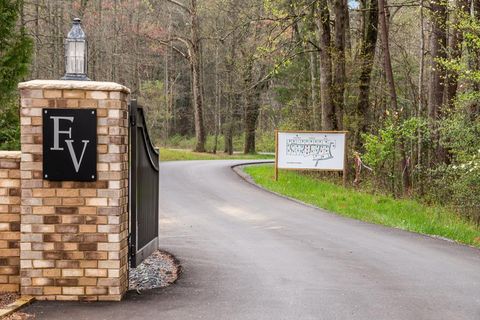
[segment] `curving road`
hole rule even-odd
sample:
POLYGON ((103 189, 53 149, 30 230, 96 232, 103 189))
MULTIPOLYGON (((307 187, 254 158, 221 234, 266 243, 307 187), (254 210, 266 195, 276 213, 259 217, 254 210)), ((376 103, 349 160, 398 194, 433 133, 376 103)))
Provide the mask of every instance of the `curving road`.
POLYGON ((76 303, 36 303, 26 311, 37 313, 37 319, 68 319, 97 319, 256 319, 385 319, 480 320, 480 250, 436 239, 340 217, 271 194, 247 183, 229 168, 238 161, 196 161, 192 162, 169 162, 161 164, 161 246, 180 258, 185 272, 173 287, 141 295, 131 294, 121 303, 80 304, 76 303))

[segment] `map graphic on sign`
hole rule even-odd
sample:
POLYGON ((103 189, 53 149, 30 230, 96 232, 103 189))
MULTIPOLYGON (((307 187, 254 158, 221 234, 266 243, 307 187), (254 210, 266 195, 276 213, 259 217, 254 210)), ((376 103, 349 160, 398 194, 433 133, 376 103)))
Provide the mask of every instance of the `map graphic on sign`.
POLYGON ((325 132, 277 131, 277 167, 282 169, 305 170, 328 170, 341 171, 344 169, 346 132, 325 132))
POLYGON ((331 150, 336 148, 336 140, 329 140, 326 135, 320 138, 311 137, 307 138, 303 138, 297 135, 295 137, 287 139, 287 145, 286 150, 287 156, 301 156, 305 158, 312 158, 313 161, 315 161, 315 167, 319 166, 318 165, 319 161, 331 159, 334 157, 331 150))

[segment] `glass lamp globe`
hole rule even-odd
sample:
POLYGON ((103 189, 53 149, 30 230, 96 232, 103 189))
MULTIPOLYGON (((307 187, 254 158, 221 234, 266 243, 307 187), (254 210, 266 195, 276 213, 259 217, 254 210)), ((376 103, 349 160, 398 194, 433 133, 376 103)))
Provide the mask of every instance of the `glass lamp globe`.
POLYGON ((61 80, 74 80, 87 81, 91 80, 87 76, 87 45, 86 36, 81 26, 81 20, 78 18, 74 18, 72 27, 65 40, 65 75, 61 80))

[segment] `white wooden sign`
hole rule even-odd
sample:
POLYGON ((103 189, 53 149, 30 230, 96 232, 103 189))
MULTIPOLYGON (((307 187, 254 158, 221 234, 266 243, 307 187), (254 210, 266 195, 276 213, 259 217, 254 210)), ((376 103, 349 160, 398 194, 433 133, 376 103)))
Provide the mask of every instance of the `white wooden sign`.
POLYGON ((346 155, 346 136, 347 132, 325 132, 319 131, 315 132, 305 131, 276 131, 276 177, 278 174, 278 169, 297 170, 317 170, 340 171, 345 171, 346 155))

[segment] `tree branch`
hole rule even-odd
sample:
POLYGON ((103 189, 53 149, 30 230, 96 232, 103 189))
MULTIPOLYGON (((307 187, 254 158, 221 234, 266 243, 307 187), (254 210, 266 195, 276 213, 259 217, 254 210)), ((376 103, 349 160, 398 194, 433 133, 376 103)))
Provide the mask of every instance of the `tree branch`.
POLYGON ((193 43, 188 39, 180 36, 176 36, 167 41, 178 41, 183 43, 187 48, 189 50, 193 47, 193 43))
POLYGON ((175 5, 181 8, 186 11, 191 15, 192 14, 192 10, 190 8, 183 4, 175 0, 166 0, 166 1, 175 5))
POLYGON ((145 35, 149 40, 158 42, 159 43, 165 46, 171 47, 172 49, 188 60, 190 59, 190 51, 191 45, 187 40, 182 38, 183 37, 176 37, 164 40, 160 39, 157 39, 147 35, 145 35), (186 53, 179 48, 172 45, 172 41, 173 43, 174 41, 178 41, 184 43, 187 48, 187 53, 186 53))
POLYGON ((183 51, 176 47, 171 44, 171 41, 168 41, 158 40, 160 44, 170 47, 175 51, 185 58, 185 59, 189 60, 190 58, 190 54, 188 53, 183 52, 183 51))

